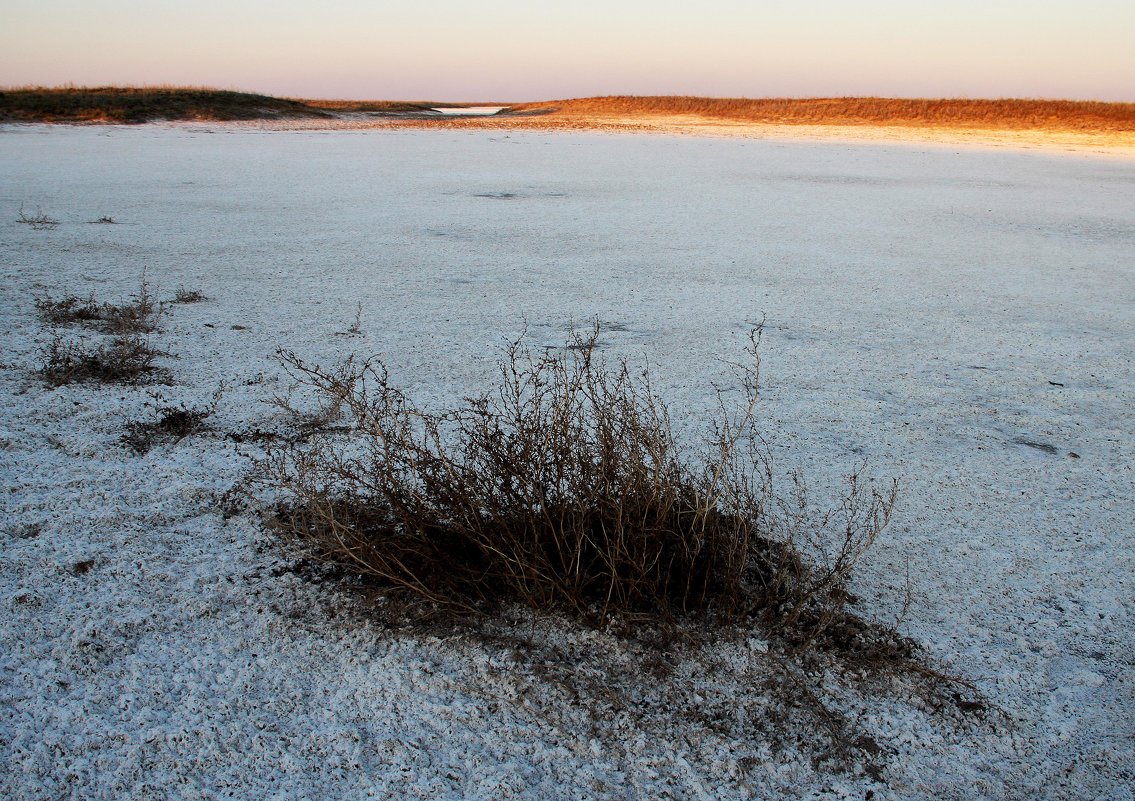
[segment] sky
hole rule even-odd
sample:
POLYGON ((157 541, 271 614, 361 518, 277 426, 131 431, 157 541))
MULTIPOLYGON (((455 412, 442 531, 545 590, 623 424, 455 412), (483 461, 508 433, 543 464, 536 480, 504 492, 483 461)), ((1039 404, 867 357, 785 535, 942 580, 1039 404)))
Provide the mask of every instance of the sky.
POLYGON ((0 0, 0 85, 193 85, 248 90, 289 97, 513 102, 617 94, 687 94, 726 97, 874 95, 904 97, 1031 97, 1135 101, 1135 0, 631 0, 121 0, 0 0))

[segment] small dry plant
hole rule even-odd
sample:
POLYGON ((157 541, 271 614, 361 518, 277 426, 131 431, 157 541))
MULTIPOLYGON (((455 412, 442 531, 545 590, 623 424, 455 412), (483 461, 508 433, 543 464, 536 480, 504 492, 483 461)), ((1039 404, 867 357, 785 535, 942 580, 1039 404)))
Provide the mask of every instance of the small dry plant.
POLYGON ((345 331, 335 332, 337 336, 344 336, 357 337, 362 335, 362 304, 358 301, 356 308, 356 313, 352 326, 345 331))
POLYGON ((191 290, 182 286, 177 288, 174 298, 172 302, 179 304, 191 304, 201 302, 207 299, 205 295, 198 290, 191 290))
POLYGON ((156 445, 164 443, 176 443, 185 438, 204 430, 206 420, 216 412, 225 390, 224 383, 213 394, 211 402, 203 407, 189 405, 184 402, 176 404, 167 403, 164 397, 158 393, 151 393, 151 399, 146 405, 154 410, 159 417, 155 421, 133 421, 127 424, 127 430, 121 439, 124 445, 138 455, 145 455, 156 445))
POLYGON ((50 325, 68 325, 78 323, 89 324, 104 332, 126 337, 156 331, 162 310, 161 305, 154 297, 144 277, 138 291, 128 302, 119 304, 99 303, 91 296, 85 299, 71 294, 57 300, 47 296, 36 299, 36 309, 42 321, 50 325))
POLYGON ((35 303, 39 318, 47 325, 67 325, 75 323, 83 323, 96 324, 103 320, 103 307, 91 296, 83 299, 75 295, 69 295, 57 300, 46 296, 36 299, 35 303))
POLYGON ((348 418, 350 434, 328 432, 273 447, 261 464, 260 479, 279 499, 273 524, 282 534, 307 546, 316 555, 392 593, 458 612, 479 612, 510 603, 572 614, 595 626, 641 622, 666 625, 691 616, 723 622, 753 620, 799 644, 813 643, 832 622, 843 620, 851 569, 888 521, 895 492, 875 493, 855 479, 835 513, 811 518, 801 490, 778 499, 767 449, 756 430, 759 331, 753 333, 747 366, 739 367, 740 395, 719 394, 720 410, 707 443, 693 454, 673 437, 668 409, 652 387, 649 372, 604 363, 596 350, 597 328, 588 335, 573 334, 568 349, 536 353, 513 341, 499 363, 500 385, 443 414, 422 410, 393 385, 382 362, 348 360, 332 370, 310 365, 289 351, 279 356, 293 377, 323 398, 330 413, 348 418), (733 408, 724 398, 741 398, 733 408))
POLYGON ((49 384, 56 387, 71 383, 84 382, 135 384, 163 382, 169 379, 168 371, 156 365, 155 360, 161 353, 153 349, 145 338, 137 334, 127 334, 113 338, 109 343, 92 348, 57 337, 45 348, 39 374, 49 384))
POLYGON ((49 230, 54 228, 59 225, 60 221, 45 214, 41 209, 37 209, 36 214, 30 214, 26 213, 21 203, 17 219, 18 223, 29 225, 34 230, 49 230))

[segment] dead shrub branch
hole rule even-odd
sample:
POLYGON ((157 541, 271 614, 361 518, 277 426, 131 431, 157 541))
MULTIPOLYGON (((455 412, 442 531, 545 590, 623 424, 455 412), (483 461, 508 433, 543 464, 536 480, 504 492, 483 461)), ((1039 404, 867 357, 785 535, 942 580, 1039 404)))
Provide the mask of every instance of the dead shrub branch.
POLYGON ((41 209, 37 209, 36 213, 32 214, 28 214, 24 209, 23 204, 21 204, 17 219, 17 223, 29 225, 34 230, 51 230, 58 226, 60 221, 44 213, 41 209))

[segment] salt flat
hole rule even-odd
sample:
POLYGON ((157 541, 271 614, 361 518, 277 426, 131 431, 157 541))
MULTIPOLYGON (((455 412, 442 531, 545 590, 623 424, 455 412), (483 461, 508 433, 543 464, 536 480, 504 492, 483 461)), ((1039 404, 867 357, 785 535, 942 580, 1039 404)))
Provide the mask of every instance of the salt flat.
POLYGON ((0 584, 0 794, 12 798, 384 798, 865 798, 1131 798, 1135 777, 1135 558, 1135 158, 1104 154, 895 144, 499 131, 258 131, 233 125, 128 127, 0 126, 0 431, 4 503, 0 584), (491 381, 502 343, 523 330, 533 346, 563 346, 570 323, 601 320, 603 353, 648 363, 682 430, 699 430, 751 327, 763 321, 763 421, 780 470, 801 469, 821 498, 864 459, 877 480, 900 479, 899 511, 854 586, 865 610, 885 621, 900 614, 908 575, 913 598, 900 626, 1005 713, 968 726, 898 693, 875 696, 831 687, 829 701, 883 748, 875 770, 834 770, 789 744, 665 711, 698 698, 742 716, 760 714, 744 641, 675 663, 677 701, 653 686, 613 636, 567 628, 541 635, 584 661, 548 668, 560 683, 517 668, 487 645, 463 638, 388 632, 328 615, 335 593, 280 569, 287 559, 250 513, 223 519, 221 497, 246 472, 252 449, 222 435, 273 425, 272 398, 288 388, 272 354, 280 346, 327 365, 350 353, 382 355, 399 383, 424 402, 444 406, 491 381), (73 294, 117 302, 137 289, 144 275, 163 298, 180 286, 204 292, 207 302, 170 307, 155 338, 177 382, 168 388, 46 387, 32 374, 53 334, 36 317, 35 298, 73 294), (210 431, 136 457, 119 444, 127 422, 145 416, 149 390, 173 402, 205 403, 222 381, 227 386, 210 431), (565 680, 622 662, 625 709, 562 695, 565 680), (61 221, 48 231, 17 223, 21 206, 61 221), (345 336, 360 303, 362 336, 345 336))

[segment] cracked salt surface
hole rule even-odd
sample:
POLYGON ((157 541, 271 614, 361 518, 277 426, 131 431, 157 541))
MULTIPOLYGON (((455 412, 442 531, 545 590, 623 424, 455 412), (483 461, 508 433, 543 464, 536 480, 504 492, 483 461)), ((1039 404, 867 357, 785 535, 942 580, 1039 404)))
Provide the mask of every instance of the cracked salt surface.
POLYGON ((1135 777, 1132 522, 1135 518, 1135 265, 1130 254, 1135 160, 1079 152, 555 133, 512 134, 506 148, 483 131, 261 132, 233 126, 0 127, 0 430, 4 507, 0 568, 0 795, 6 798, 866 798, 1131 798, 1135 777), (299 579, 252 515, 222 516, 226 493, 243 474, 256 445, 232 443, 223 433, 272 429, 272 399, 288 387, 270 356, 279 345, 327 365, 348 352, 383 354, 398 382, 423 403, 445 406, 492 379, 501 344, 526 326, 534 345, 563 345, 568 321, 605 320, 604 354, 648 360, 681 430, 698 431, 752 323, 764 319, 764 426, 781 470, 801 468, 820 496, 865 457, 874 475, 901 479, 900 509, 852 588, 881 620, 899 615, 908 574, 914 599, 901 626, 1005 713, 977 725, 926 707, 902 680, 883 693, 857 689, 833 674, 815 677, 826 699, 878 745, 879 759, 842 772, 813 762, 798 720, 760 692, 768 644, 745 637, 656 662, 613 637, 519 616, 525 645, 382 630, 346 615, 332 590, 299 579), (128 422, 146 417, 149 389, 75 385, 50 390, 30 374, 53 335, 35 317, 34 298, 72 293, 115 302, 137 289, 143 273, 165 298, 184 285, 210 300, 170 308, 155 339, 177 381, 162 396, 205 407, 220 381, 229 387, 208 429, 136 456, 120 444, 128 422), (21 203, 61 221, 40 232, 16 222, 21 203), (361 336, 336 336, 350 327, 361 302, 361 336), (120 225, 86 225, 104 215, 120 225))

